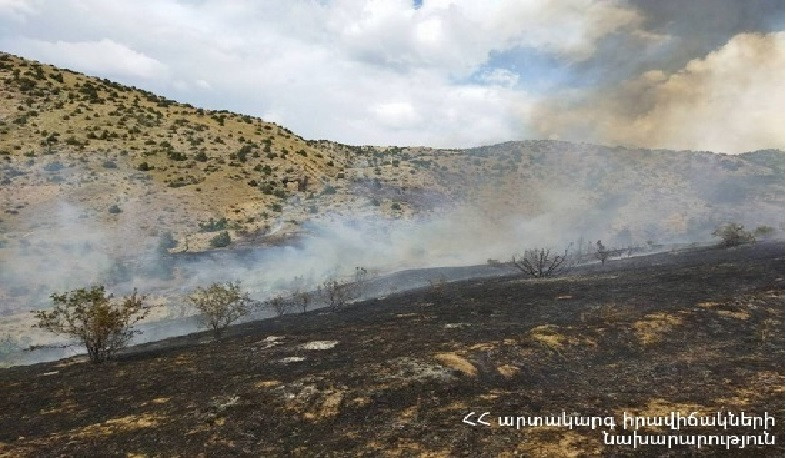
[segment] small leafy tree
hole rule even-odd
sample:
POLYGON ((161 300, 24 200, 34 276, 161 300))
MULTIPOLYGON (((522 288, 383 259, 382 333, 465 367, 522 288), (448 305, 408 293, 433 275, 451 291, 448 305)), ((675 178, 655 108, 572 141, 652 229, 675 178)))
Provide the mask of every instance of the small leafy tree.
POLYGON ((718 227, 712 234, 713 236, 721 238, 720 246, 728 247, 741 245, 746 243, 750 243, 754 241, 754 237, 752 233, 745 230, 743 225, 735 223, 731 223, 718 227))
POLYGON ((113 294, 106 294, 104 286, 96 286, 89 289, 83 288, 60 294, 54 292, 51 296, 54 304, 51 310, 34 311, 35 317, 39 322, 34 326, 59 334, 64 334, 76 339, 86 347, 91 362, 102 362, 110 358, 118 350, 126 345, 137 331, 132 330, 132 325, 143 319, 150 312, 150 307, 145 304, 146 297, 138 295, 136 290, 130 295, 118 301, 113 301, 113 294))
POLYGON ((553 254, 549 248, 536 249, 526 250, 523 255, 512 257, 512 264, 527 275, 538 277, 543 277, 554 276, 563 273, 569 269, 570 263, 566 249, 563 255, 553 254))
POLYGON ((214 283, 206 289, 199 287, 188 297, 189 302, 197 311, 204 326, 211 329, 216 340, 220 339, 227 326, 250 313, 251 300, 248 294, 241 291, 239 282, 227 282, 226 284, 214 283))

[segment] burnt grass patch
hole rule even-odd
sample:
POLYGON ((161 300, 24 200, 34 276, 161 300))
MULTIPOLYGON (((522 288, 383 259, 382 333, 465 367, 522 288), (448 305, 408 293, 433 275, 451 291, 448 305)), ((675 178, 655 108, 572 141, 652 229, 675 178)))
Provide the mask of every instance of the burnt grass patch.
MULTIPOLYGON (((92 366, 78 358, 0 370, 0 456, 615 456, 783 456, 784 320, 783 243, 758 244, 730 249, 706 248, 627 259, 575 269, 570 275, 546 280, 512 276, 454 282, 355 304, 337 311, 320 310, 234 326, 221 342, 211 342, 206 332, 130 348, 112 362, 92 366), (493 424, 498 416, 569 414, 622 417, 623 411, 653 416, 675 411, 770 413, 776 417, 775 444, 741 449, 644 446, 637 448, 604 444, 600 429, 473 427, 462 423, 465 414, 487 412, 493 424)), ((696 429, 709 435, 722 431, 696 429)))

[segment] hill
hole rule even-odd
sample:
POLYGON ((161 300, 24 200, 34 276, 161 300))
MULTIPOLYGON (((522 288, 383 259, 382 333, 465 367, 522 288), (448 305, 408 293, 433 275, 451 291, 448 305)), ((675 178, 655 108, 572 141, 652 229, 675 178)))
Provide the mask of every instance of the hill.
POLYGON ((77 359, 0 370, 0 453, 9 456, 501 456, 662 456, 668 449, 659 445, 608 445, 603 432, 630 437, 632 430, 622 428, 623 414, 644 416, 740 414, 775 416, 775 426, 766 429, 697 427, 640 429, 636 433, 647 436, 769 434, 775 445, 735 445, 675 446, 667 452, 675 456, 765 456, 783 456, 783 244, 759 244, 729 249, 697 249, 628 259, 579 269, 567 277, 537 280, 511 276, 451 283, 442 288, 427 288, 357 304, 335 312, 321 310, 235 326, 224 341, 212 342, 206 332, 130 349, 116 361, 96 367, 77 359), (517 426, 508 417, 557 417, 564 413, 570 417, 614 418, 617 428, 517 426), (471 411, 470 423, 485 411, 489 426, 461 422, 471 411))
POLYGON ((630 149, 550 141, 527 141, 461 150, 442 150, 418 147, 351 146, 323 140, 306 140, 282 126, 255 117, 223 111, 210 111, 177 102, 140 90, 0 52, 0 184, 0 223, 7 242, 46 223, 36 215, 52 213, 55 203, 70 202, 98 225, 133 227, 145 235, 171 231, 179 244, 176 250, 199 251, 210 249, 211 234, 203 230, 212 218, 230 231, 232 245, 265 243, 302 232, 302 223, 343 215, 355 218, 411 218, 455 205, 472 205, 484 219, 533 218, 556 214, 563 225, 588 227, 587 231, 608 238, 662 239, 696 237, 724 221, 776 225, 782 221, 784 152, 762 151, 734 156, 701 152, 630 149))

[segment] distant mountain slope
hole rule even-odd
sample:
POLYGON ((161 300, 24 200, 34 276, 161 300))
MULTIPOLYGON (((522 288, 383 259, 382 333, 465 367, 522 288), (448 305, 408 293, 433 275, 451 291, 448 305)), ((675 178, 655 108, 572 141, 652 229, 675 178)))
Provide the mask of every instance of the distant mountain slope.
POLYGON ((542 218, 566 232, 640 241, 653 238, 687 238, 706 233, 725 220, 774 225, 782 223, 784 160, 782 151, 759 151, 733 156, 703 152, 628 149, 549 141, 513 142, 464 150, 439 150, 422 147, 396 147, 348 146, 329 141, 308 141, 283 127, 252 116, 202 109, 172 101, 142 90, 0 53, 0 225, 7 243, 45 226, 63 202, 78 207, 83 217, 104 226, 130 228, 152 235, 172 230, 180 250, 198 251, 207 249, 216 232, 204 229, 229 229, 231 245, 270 243, 302 230, 302 223, 345 215, 352 218, 413 218, 465 204, 475 209, 473 216, 510 225, 542 218))

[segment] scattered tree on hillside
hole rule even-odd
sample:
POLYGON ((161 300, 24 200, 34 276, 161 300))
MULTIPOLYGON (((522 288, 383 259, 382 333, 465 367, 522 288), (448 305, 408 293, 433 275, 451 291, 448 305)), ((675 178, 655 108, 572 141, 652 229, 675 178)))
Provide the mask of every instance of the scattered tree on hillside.
POLYGON ((545 277, 558 275, 568 270, 571 266, 566 249, 563 255, 559 255, 552 253, 550 249, 544 248, 527 250, 521 255, 512 257, 512 264, 524 273, 531 276, 538 277, 545 277))
POLYGON ((189 302, 197 311, 200 319, 205 327, 211 329, 216 340, 220 339, 225 328, 239 319, 249 314, 251 301, 249 295, 241 290, 239 282, 229 282, 224 284, 215 282, 206 289, 199 287, 188 297, 189 302))
POLYGON ((86 348, 91 362, 101 362, 107 360, 117 351, 126 345, 137 331, 132 330, 132 325, 143 319, 150 312, 150 307, 144 304, 146 297, 138 295, 136 291, 118 301, 113 301, 113 294, 106 294, 103 285, 90 288, 82 288, 61 294, 52 293, 53 309, 33 312, 38 322, 35 326, 58 334, 63 334, 79 340, 86 348))
POLYGON ((711 232, 713 236, 721 238, 720 245, 723 246, 728 247, 741 245, 746 243, 750 243, 754 241, 754 237, 752 233, 745 230, 743 225, 735 223, 730 223, 719 227, 715 231, 711 232))

